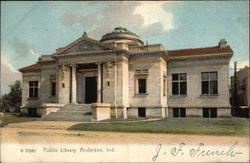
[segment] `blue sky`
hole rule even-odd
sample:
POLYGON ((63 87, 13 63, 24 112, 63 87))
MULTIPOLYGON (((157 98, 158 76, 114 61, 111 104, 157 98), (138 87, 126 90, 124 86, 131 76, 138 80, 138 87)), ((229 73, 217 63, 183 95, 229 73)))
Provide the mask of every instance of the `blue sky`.
POLYGON ((149 44, 160 43, 164 46, 166 50, 203 47, 212 46, 216 46, 221 38, 225 38, 234 51, 234 55, 231 62, 238 61, 239 67, 244 68, 242 67, 249 63, 249 1, 232 1, 189 2, 166 2, 162 1, 158 2, 103 2, 71 2, 67 1, 55 2, 51 1, 43 2, 33 2, 29 1, 21 2, 1 2, 1 87, 2 94, 8 92, 8 85, 13 83, 17 79, 21 79, 21 76, 17 69, 35 63, 40 55, 49 54, 53 53, 56 49, 64 46, 78 38, 86 31, 89 37, 99 40, 103 34, 112 31, 114 27, 120 26, 125 27, 139 35, 144 42, 148 41, 149 44))

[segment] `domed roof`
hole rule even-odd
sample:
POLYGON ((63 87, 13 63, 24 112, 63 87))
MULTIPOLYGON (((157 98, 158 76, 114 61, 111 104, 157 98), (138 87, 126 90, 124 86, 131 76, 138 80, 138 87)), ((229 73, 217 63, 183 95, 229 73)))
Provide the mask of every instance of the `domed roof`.
POLYGON ((136 41, 142 44, 143 44, 143 41, 140 40, 139 36, 125 28, 120 27, 116 27, 111 33, 108 33, 102 36, 102 39, 100 41, 102 42, 110 40, 127 40, 136 41))

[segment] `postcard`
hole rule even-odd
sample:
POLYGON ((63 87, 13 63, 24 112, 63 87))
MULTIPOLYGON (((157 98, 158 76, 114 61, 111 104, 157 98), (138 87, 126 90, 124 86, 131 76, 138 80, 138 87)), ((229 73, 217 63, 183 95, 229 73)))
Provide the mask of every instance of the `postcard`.
POLYGON ((5 163, 35 163, 132 162, 249 162, 249 120, 250 98, 249 39, 249 1, 196 1, 192 2, 182 1, 23 1, 2 1, 1 6, 1 80, 0 109, 1 119, 1 143, 0 162, 5 163))

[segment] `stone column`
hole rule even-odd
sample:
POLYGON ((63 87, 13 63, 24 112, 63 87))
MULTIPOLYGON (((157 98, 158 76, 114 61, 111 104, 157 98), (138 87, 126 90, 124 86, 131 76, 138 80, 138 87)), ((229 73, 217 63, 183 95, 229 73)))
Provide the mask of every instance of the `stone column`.
POLYGON ((70 91, 69 86, 70 88, 70 76, 69 67, 64 65, 63 65, 59 67, 58 68, 58 76, 57 74, 58 78, 57 91, 58 99, 58 103, 63 103, 65 104, 69 102, 69 96, 70 92, 68 91, 70 91))
POLYGON ((72 103, 77 103, 76 97, 77 95, 77 89, 76 86, 77 88, 76 79, 76 65, 72 65, 72 103))
POLYGON ((98 63, 98 70, 97 85, 97 103, 101 103, 101 65, 102 64, 98 63))

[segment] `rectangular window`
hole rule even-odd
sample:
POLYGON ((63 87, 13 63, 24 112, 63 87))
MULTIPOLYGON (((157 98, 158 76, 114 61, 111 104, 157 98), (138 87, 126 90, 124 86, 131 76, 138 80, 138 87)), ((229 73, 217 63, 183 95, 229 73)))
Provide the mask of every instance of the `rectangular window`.
POLYGON ((173 117, 186 117, 186 108, 173 108, 173 117))
POLYGON ((186 91, 187 87, 186 89, 186 84, 188 83, 185 82, 180 82, 180 94, 185 94, 183 95, 187 94, 186 91))
POLYGON ((30 81, 29 84, 29 98, 34 99, 38 98, 38 81, 30 81))
POLYGON ((206 118, 216 118, 217 116, 217 108, 203 108, 203 117, 206 118))
POLYGON ((172 94, 175 95, 186 95, 187 93, 187 74, 185 73, 180 73, 176 74, 172 74, 172 94))
POLYGON ((139 107, 138 110, 138 117, 146 117, 146 108, 144 107, 139 107))
POLYGON ((209 94, 209 90, 208 92, 209 88, 209 82, 207 81, 202 81, 202 94, 209 94))
POLYGON ((37 108, 28 108, 28 112, 29 116, 36 117, 37 115, 37 108))
POLYGON ((179 108, 173 108, 173 117, 179 117, 179 108))
POLYGON ((186 117, 186 108, 178 108, 180 109, 179 112, 180 113, 179 116, 182 117, 186 117))
POLYGON ((56 82, 51 82, 51 96, 55 96, 56 94, 56 82))
POLYGON ((138 93, 146 93, 146 78, 140 78, 142 79, 138 79, 138 93))
POLYGON ((209 109, 207 108, 203 108, 203 117, 205 118, 209 118, 209 109))
POLYGON ((179 92, 179 86, 178 82, 172 82, 172 93, 173 95, 177 95, 179 92))
POLYGON ((217 116, 217 109, 215 108, 210 108, 210 117, 212 118, 216 118, 217 116))
POLYGON ((217 72, 202 72, 201 75, 202 81, 201 86, 202 84, 202 94, 218 94, 218 77, 217 72))

